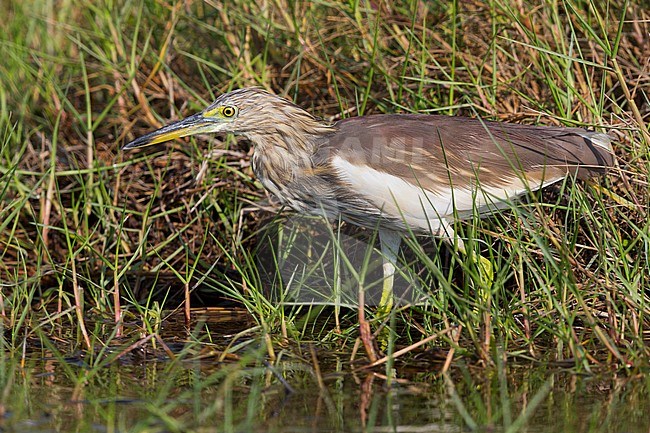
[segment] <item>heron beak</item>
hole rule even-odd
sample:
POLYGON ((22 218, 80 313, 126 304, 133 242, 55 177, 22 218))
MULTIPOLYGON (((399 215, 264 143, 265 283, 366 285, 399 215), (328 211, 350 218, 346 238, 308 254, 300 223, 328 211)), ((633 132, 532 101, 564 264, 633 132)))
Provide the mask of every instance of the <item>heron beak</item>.
POLYGON ((136 139, 123 146, 122 150, 126 150, 131 149, 148 146, 172 140, 178 138, 202 133, 213 132, 215 129, 215 119, 203 117, 203 113, 198 113, 179 121, 169 124, 155 131, 151 132, 136 139))

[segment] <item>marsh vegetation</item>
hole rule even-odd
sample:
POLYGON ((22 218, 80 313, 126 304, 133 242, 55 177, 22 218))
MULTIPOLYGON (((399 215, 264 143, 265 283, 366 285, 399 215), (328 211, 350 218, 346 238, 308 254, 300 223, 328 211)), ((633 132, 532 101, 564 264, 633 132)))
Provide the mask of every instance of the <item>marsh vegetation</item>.
POLYGON ((643 1, 402 1, 293 2, 281 0, 197 2, 61 1, 1 2, 0 48, 0 306, 3 350, 0 359, 0 428, 8 430, 153 431, 313 430, 320 431, 440 430, 647 431, 650 304, 649 161, 650 13, 643 1), (402 284, 417 291, 418 303, 404 302, 387 318, 372 319, 374 328, 390 327, 385 359, 371 368, 358 347, 358 323, 353 294, 340 308, 297 301, 289 295, 346 283, 345 297, 362 285, 372 291, 371 276, 377 273, 376 232, 307 221, 280 207, 252 175, 249 143, 229 137, 207 136, 181 140, 136 154, 119 151, 126 142, 164 124, 204 109, 222 91, 258 85, 288 98, 315 115, 329 120, 375 113, 440 113, 519 123, 576 126, 607 132, 613 139, 617 165, 605 176, 588 183, 571 179, 528 196, 499 215, 457 224, 456 230, 494 269, 494 279, 486 288, 477 267, 439 241, 408 237, 401 255, 402 284), (123 313, 115 324, 117 304, 123 313))

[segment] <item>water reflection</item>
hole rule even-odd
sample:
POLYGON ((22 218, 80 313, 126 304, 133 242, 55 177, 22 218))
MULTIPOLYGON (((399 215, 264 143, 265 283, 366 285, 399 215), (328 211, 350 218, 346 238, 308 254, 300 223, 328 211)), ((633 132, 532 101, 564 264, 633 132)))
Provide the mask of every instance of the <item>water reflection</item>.
MULTIPOLYGON (((4 352, 0 357, 0 431, 164 432, 168 431, 283 432, 462 432, 466 431, 605 432, 649 432, 650 380, 647 376, 580 376, 550 365, 509 363, 486 368, 458 358, 447 375, 440 373, 446 356, 431 349, 399 358, 388 372, 385 366, 369 371, 362 368, 363 363, 350 363, 350 352, 339 352, 337 347, 304 343, 274 342, 275 358, 269 356, 268 341, 246 311, 207 309, 194 311, 192 329, 185 329, 182 313, 161 322, 158 335, 148 334, 136 323, 125 325, 124 336, 90 352, 75 352, 73 336, 52 333, 28 340, 26 356, 18 352, 4 352)), ((103 329, 91 323, 91 329, 103 329)))
POLYGON ((5 431, 152 431, 379 432, 388 431, 411 432, 518 431, 554 432, 648 432, 649 393, 650 385, 647 377, 585 377, 540 366, 508 365, 501 371, 457 363, 448 375, 437 375, 441 365, 433 361, 426 371, 406 368, 408 363, 397 365, 392 385, 388 387, 383 377, 385 371, 364 372, 349 364, 347 356, 322 349, 316 351, 321 376, 310 357, 295 350, 278 353, 278 358, 270 370, 263 339, 251 336, 250 343, 236 357, 227 359, 206 355, 200 349, 179 351, 174 361, 155 356, 140 359, 132 358, 106 364, 79 361, 47 350, 30 354, 23 369, 8 352, 3 358, 2 381, 3 387, 1 429, 5 431), (278 377, 290 384, 292 391, 278 377))

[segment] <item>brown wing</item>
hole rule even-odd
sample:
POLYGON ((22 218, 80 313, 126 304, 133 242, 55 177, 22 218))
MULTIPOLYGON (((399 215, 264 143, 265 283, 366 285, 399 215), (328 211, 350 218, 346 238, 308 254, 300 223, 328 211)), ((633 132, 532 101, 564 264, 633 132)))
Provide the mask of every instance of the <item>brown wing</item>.
POLYGON ((429 115, 373 115, 342 120, 335 125, 338 129, 320 148, 331 156, 339 156, 352 164, 360 166, 367 165, 376 170, 396 176, 434 192, 452 185, 466 188, 476 184, 500 188, 515 177, 530 182, 530 188, 535 189, 547 182, 572 174, 585 178, 601 172, 614 162, 608 135, 577 128, 546 127, 490 122, 467 118, 429 115))

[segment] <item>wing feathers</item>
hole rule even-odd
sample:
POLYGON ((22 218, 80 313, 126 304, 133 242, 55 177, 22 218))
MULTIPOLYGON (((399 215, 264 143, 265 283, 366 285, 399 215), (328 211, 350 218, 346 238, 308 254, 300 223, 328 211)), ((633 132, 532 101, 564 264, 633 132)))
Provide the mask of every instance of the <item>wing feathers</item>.
POLYGON ((441 185, 471 188, 473 184, 498 188, 510 179, 519 178, 530 184, 531 190, 540 187, 546 180, 559 178, 575 173, 579 177, 587 177, 601 172, 614 162, 608 135, 576 128, 545 127, 489 122, 469 118, 427 115, 377 115, 347 119, 336 123, 337 131, 320 147, 331 156, 336 156, 356 166, 366 166, 416 184, 429 191, 435 192, 441 185))

